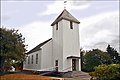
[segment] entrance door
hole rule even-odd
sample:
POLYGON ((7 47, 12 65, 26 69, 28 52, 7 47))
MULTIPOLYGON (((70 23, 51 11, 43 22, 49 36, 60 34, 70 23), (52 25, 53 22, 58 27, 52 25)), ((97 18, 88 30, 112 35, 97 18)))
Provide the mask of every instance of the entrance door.
POLYGON ((72 71, 76 71, 76 59, 72 59, 72 71))

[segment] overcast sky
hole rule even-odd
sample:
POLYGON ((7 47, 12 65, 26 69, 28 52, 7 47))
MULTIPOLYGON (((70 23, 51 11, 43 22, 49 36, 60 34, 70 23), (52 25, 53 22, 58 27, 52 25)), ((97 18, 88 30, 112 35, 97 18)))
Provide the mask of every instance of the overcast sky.
MULTIPOLYGON (((85 50, 89 50, 94 48, 98 48, 102 50, 105 50, 108 44, 109 44, 120 52, 119 49, 120 48, 119 45, 120 45, 119 40, 120 35, 119 34, 119 0, 68 0, 67 2, 66 9, 75 17, 81 22, 79 25, 80 43, 80 47, 81 47, 85 50)), ((62 0, 20 0, 2 0, 1 5, 1 26, 5 26, 5 27, 10 29, 12 28, 19 29, 19 33, 20 31, 26 39, 26 44, 28 44, 28 51, 30 50, 40 43, 52 37, 52 26, 50 26, 51 24, 59 14, 63 11, 64 7, 64 1, 62 0)))

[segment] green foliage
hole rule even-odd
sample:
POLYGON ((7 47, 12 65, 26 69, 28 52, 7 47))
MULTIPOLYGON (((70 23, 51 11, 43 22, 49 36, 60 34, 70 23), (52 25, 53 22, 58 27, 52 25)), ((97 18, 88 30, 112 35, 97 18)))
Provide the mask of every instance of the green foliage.
POLYGON ((106 49, 108 54, 109 54, 112 60, 112 63, 116 63, 114 64, 119 63, 120 63, 120 57, 118 52, 113 48, 109 45, 108 45, 107 49, 106 49))
POLYGON ((4 66, 4 70, 6 71, 11 70, 11 66, 13 65, 13 61, 8 59, 6 61, 5 59, 4 66))
POLYGON ((8 59, 9 58, 11 58, 16 60, 17 58, 17 60, 22 59, 23 56, 24 58, 24 52, 26 51, 24 43, 25 42, 25 38, 22 38, 22 34, 20 33, 19 35, 18 30, 14 30, 13 28, 13 30, 9 30, 5 28, 0 28, 0 41, 1 45, 0 46, 1 52, 0 56, 1 56, 8 59))
POLYGON ((85 52, 81 47, 80 51, 81 63, 81 69, 83 72, 83 55, 85 52))
POLYGON ((109 55, 105 52, 102 51, 98 49, 94 49, 91 51, 86 52, 86 53, 83 58, 83 64, 84 62, 83 66, 83 70, 86 71, 94 71, 95 69, 93 68, 101 64, 107 64, 111 63, 111 59, 109 55))
POLYGON ((3 68, 4 65, 9 66, 13 59, 14 60, 20 62, 24 61, 25 56, 24 52, 25 54, 26 48, 25 50, 26 45, 24 44, 25 42, 25 37, 24 39, 21 33, 18 33, 18 30, 13 30, 15 29, 10 30, 5 28, 0 28, 0 51, 1 49, 0 58, 0 64, 1 64, 0 68, 3 68))
POLYGON ((120 79, 120 64, 112 64, 108 65, 102 64, 104 65, 99 65, 99 66, 95 68, 95 71, 90 73, 90 74, 92 77, 96 77, 101 80, 116 80, 120 79))

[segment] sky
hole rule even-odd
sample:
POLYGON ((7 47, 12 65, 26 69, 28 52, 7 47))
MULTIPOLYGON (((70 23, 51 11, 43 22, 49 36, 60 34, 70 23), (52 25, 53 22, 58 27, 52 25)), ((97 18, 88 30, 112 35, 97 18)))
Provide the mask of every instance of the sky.
POLYGON ((83 48, 83 50, 89 50, 97 48, 102 50, 105 51, 108 44, 109 44, 119 52, 120 52, 119 47, 120 49, 119 36, 120 38, 119 31, 119 0, 67 0, 67 2, 68 3, 64 4, 64 0, 1 0, 1 26, 3 26, 9 29, 19 29, 19 31, 25 38, 26 44, 28 44, 27 49, 28 51, 44 41, 52 37, 52 26, 50 26, 51 24, 64 9, 64 6, 66 6, 66 9, 76 18, 81 22, 79 25, 80 49, 81 48, 83 48))

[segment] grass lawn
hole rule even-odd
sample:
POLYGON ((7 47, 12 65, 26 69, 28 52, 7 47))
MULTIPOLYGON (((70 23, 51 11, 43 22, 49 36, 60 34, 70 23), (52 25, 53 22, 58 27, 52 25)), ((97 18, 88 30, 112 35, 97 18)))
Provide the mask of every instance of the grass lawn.
POLYGON ((0 76, 0 80, 60 80, 58 79, 54 79, 49 77, 36 75, 24 74, 7 74, 3 76, 0 76))

